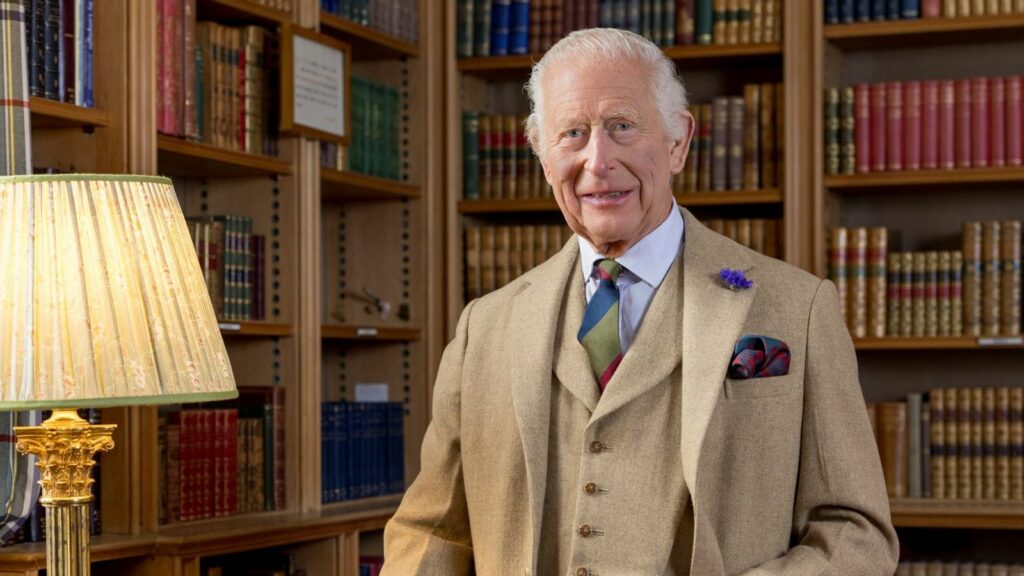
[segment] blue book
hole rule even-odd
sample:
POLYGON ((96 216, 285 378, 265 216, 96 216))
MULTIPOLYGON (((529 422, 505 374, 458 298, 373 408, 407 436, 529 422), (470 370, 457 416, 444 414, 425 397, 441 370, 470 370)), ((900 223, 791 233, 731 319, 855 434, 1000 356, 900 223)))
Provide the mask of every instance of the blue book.
POLYGON ((84 53, 82 89, 83 89, 83 106, 90 107, 94 107, 94 99, 93 90, 94 82, 93 78, 94 62, 94 23, 93 0, 83 0, 84 12, 84 34, 83 43, 84 53))
POLYGON ((839 22, 838 11, 838 0, 824 0, 824 20, 825 24, 836 24, 839 22))
POLYGON ((388 429, 388 453, 389 493, 402 493, 405 489, 404 458, 404 407, 402 403, 397 402, 389 404, 388 429))
POLYGON ((333 500, 333 479, 330 474, 333 457, 333 445, 332 441, 333 431, 331 424, 331 417, 330 413, 331 407, 330 403, 324 402, 321 406, 321 479, 322 485, 321 490, 323 503, 331 503, 333 500))
POLYGON ((600 0, 599 7, 599 27, 614 27, 614 0, 600 0))
POLYGON ((839 11, 838 18, 840 23, 847 24, 854 22, 854 0, 839 0, 839 11))
POLYGON ((510 28, 509 53, 519 55, 527 54, 529 41, 529 26, 530 0, 511 0, 510 15, 510 28))
POLYGON ((878 21, 887 20, 887 10, 886 8, 887 0, 872 0, 871 13, 872 20, 878 21))
POLYGON ((627 6, 628 0, 613 0, 613 27, 621 29, 627 29, 628 27, 627 6))
POLYGON ((505 56, 509 54, 509 45, 511 10, 511 0, 493 0, 491 12, 491 28, 490 51, 490 56, 505 56))
POLYGON ((870 0, 855 0, 854 17, 857 22, 866 22, 871 20, 871 4, 870 0))
POLYGON ((886 17, 889 20, 899 20, 901 17, 901 0, 887 0, 887 4, 886 17))
POLYGON ((915 19, 920 18, 920 0, 901 0, 901 8, 902 6, 901 14, 903 19, 915 19))

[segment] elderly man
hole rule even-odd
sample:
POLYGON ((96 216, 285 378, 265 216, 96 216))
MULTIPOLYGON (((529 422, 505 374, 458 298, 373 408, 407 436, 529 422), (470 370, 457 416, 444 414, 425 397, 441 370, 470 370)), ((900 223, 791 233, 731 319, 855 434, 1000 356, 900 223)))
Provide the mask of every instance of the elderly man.
POLYGON ((556 256, 505 287, 468 305, 445 353, 435 386, 432 422, 424 439, 421 471, 385 532, 385 575, 628 575, 819 574, 891 576, 898 550, 878 457, 859 386, 854 351, 831 283, 747 249, 709 230, 674 203, 670 181, 683 167, 694 127, 674 65, 651 43, 627 31, 596 29, 575 32, 555 45, 534 68, 528 85, 533 109, 526 128, 563 215, 576 235, 556 256))

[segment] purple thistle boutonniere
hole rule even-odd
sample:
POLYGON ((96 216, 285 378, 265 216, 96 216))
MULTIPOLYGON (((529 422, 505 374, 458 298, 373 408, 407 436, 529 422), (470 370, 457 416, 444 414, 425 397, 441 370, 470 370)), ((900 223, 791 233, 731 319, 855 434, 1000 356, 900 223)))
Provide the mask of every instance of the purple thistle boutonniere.
POLYGON ((719 277, 729 289, 735 291, 741 289, 748 289, 753 286, 753 282, 747 278, 743 270, 724 268, 719 273, 719 277))

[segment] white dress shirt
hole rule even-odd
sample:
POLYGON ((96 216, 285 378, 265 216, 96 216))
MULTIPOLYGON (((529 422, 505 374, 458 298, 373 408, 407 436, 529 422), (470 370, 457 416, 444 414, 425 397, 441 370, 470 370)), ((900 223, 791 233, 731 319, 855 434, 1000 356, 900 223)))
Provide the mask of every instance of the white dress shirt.
MULTIPOLYGON (((619 329, 621 350, 624 355, 634 339, 653 296, 675 259, 682 244, 684 233, 684 221, 678 207, 673 199, 673 206, 665 220, 655 229, 627 250, 625 254, 615 260, 625 268, 616 281, 620 294, 619 311, 619 329)), ((580 249, 582 271, 588 304, 599 285, 599 277, 594 271, 594 263, 607 257, 597 252, 587 240, 578 237, 580 249)))

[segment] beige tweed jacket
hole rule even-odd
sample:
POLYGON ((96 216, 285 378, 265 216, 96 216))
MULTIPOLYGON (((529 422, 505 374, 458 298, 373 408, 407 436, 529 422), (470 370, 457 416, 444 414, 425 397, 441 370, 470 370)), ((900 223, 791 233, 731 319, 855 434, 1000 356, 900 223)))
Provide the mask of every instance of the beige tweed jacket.
MULTIPOLYGON (((684 209, 685 237, 682 260, 681 443, 681 453, 664 456, 680 458, 695 515, 691 575, 893 575, 899 553, 878 456, 859 384, 855 353, 840 310, 835 286, 783 262, 762 256, 706 228, 684 209), (752 333, 786 341, 793 355, 788 375, 747 380, 725 378, 736 340, 752 333), (749 290, 730 290, 716 277, 723 267, 746 270, 754 285, 749 290)), ((421 471, 385 531, 385 575, 531 575, 544 563, 539 544, 547 475, 553 359, 556 326, 568 275, 577 273, 578 242, 573 237, 557 255, 505 287, 468 305, 444 354, 433 393, 433 418, 423 442, 421 471)), ((643 402, 645 389, 617 395, 617 407, 600 403, 593 417, 616 410, 627 402, 643 402)), ((673 538, 675 534, 653 535, 648 538, 673 538)))

